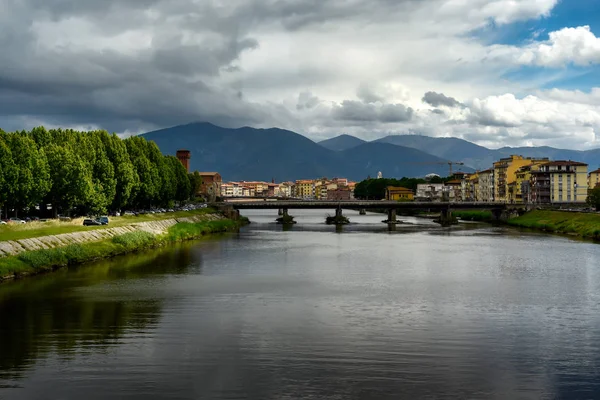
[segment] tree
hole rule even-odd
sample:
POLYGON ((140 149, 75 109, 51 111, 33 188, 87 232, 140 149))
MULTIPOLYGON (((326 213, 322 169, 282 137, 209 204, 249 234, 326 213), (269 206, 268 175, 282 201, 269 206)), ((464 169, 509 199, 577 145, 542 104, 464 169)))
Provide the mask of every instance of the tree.
POLYGON ((190 196, 191 198, 195 198, 198 194, 200 190, 202 184, 202 180, 201 176, 198 171, 196 171, 192 173, 187 174, 190 182, 190 196))
POLYGON ((174 200, 181 202, 189 199, 191 194, 191 184, 187 172, 185 168, 177 158, 173 156, 165 156, 166 164, 169 164, 174 173, 176 184, 176 190, 174 200))
POLYGON ((45 153, 43 149, 38 150, 34 141, 29 137, 22 133, 8 134, 9 142, 9 146, 12 154, 15 167, 15 178, 12 183, 8 188, 9 202, 7 202, 15 208, 15 216, 19 209, 28 208, 38 204, 46 195, 49 191, 51 186, 47 161, 45 153))
POLYGON ((158 197, 161 180, 156 166, 151 163, 147 155, 146 141, 140 137, 131 137, 125 140, 127 146, 127 150, 132 163, 139 178, 138 184, 135 188, 135 196, 132 204, 137 207, 141 208, 151 206, 158 197))
POLYGON ((127 152, 126 144, 117 135, 114 134, 103 137, 104 145, 109 159, 114 167, 116 182, 115 195, 110 206, 112 210, 120 210, 128 205, 134 193, 134 189, 139 183, 139 178, 132 163, 127 152))
POLYGON ((69 146, 61 146, 54 144, 50 144, 46 150, 52 186, 47 196, 47 201, 51 203, 54 214, 54 218, 58 216, 58 210, 67 211, 76 206, 81 206, 89 203, 94 194, 94 190, 91 171, 87 167, 80 157, 74 153, 69 146))
POLYGON ((600 186, 596 186, 596 187, 590 190, 589 189, 587 200, 586 200, 588 204, 596 209, 596 211, 600 211, 600 186))
POLYGON ((9 188, 16 183, 16 171, 12 156, 8 142, 8 135, 1 130, 0 131, 0 211, 5 211, 7 216, 8 215, 5 207, 9 198, 9 188))

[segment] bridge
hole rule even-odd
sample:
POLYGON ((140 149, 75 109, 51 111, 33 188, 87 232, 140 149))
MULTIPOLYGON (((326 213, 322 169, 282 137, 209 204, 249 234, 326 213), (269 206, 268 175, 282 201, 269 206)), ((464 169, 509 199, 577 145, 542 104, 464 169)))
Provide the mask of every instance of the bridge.
POLYGON ((265 199, 262 201, 240 201, 219 203, 235 210, 254 209, 275 209, 279 210, 279 214, 288 219, 292 219, 287 212, 291 209, 331 209, 336 211, 336 217, 342 217, 342 209, 351 209, 360 210, 362 214, 367 210, 387 210, 388 218, 385 222, 392 224, 397 223, 396 213, 400 210, 415 210, 440 211, 440 223, 443 225, 449 225, 452 220, 451 210, 467 209, 470 210, 488 210, 492 211, 497 219, 501 219, 504 214, 509 211, 509 207, 515 208, 517 205, 509 204, 502 202, 403 202, 379 200, 361 200, 329 201, 285 200, 269 201, 265 199))

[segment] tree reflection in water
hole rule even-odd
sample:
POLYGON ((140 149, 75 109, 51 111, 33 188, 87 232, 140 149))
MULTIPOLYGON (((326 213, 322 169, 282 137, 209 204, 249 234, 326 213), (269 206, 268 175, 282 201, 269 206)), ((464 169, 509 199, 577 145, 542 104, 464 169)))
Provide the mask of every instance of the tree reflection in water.
POLYGON ((52 274, 10 283, 0 286, 0 379, 17 379, 38 360, 53 352, 62 357, 70 357, 82 346, 101 351, 117 344, 120 338, 129 330, 147 329, 158 322, 162 307, 162 300, 158 298, 139 301, 132 299, 103 296, 99 298, 81 298, 76 289, 95 286, 125 279, 136 279, 152 276, 159 279, 161 275, 186 274, 193 268, 201 268, 201 257, 192 250, 193 243, 184 243, 179 246, 147 251, 57 272, 52 274))

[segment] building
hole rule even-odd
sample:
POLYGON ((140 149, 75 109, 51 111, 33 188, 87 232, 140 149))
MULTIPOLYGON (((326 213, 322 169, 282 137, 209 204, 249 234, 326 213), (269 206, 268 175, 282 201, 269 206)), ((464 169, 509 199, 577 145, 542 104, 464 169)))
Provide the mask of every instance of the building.
POLYGON ((532 172, 539 170, 539 164, 525 166, 518 169, 515 174, 517 179, 509 187, 509 201, 512 203, 527 204, 532 202, 532 172))
POLYGON ((221 186, 221 197, 234 197, 234 185, 231 183, 223 183, 221 186))
POLYGON ((442 201, 443 194, 444 190, 444 184, 440 183, 427 183, 425 184, 418 184, 415 199, 418 201, 428 201, 433 202, 442 201))
POLYGON ((448 193, 447 198, 448 196, 448 201, 453 201, 459 202, 463 201, 462 179, 455 179, 447 182, 444 188, 444 192, 448 193))
POLYGON ((587 199, 588 183, 587 164, 578 162, 561 160, 544 163, 540 165, 537 171, 531 171, 531 182, 532 190, 531 197, 532 203, 543 204, 566 203, 584 203, 587 199))
POLYGON ((288 198, 292 196, 292 187, 295 185, 291 182, 284 182, 277 185, 277 186, 274 191, 274 195, 275 197, 279 197, 288 198))
POLYGON ((315 198, 315 186, 313 180, 297 180, 295 183, 293 197, 306 199, 310 199, 315 198))
POLYGON ((589 189, 593 189, 600 185, 600 169, 596 169, 596 170, 590 172, 588 176, 588 187, 589 189))
POLYGON ((183 150, 177 150, 176 155, 177 159, 179 160, 189 174, 190 170, 189 161, 191 157, 191 152, 188 150, 181 149, 183 150))
POLYGON ((333 190, 328 190, 327 193, 326 199, 330 201, 340 201, 351 200, 352 196, 352 194, 349 188, 347 187, 343 187, 341 188, 337 188, 333 190))
POLYGON ((478 186, 476 196, 476 200, 480 202, 493 202, 495 197, 494 196, 495 192, 494 179, 494 169, 487 169, 478 173, 478 186))
POLYGON ((495 162, 493 167, 494 171, 494 201, 506 202, 509 201, 508 185, 516 181, 516 171, 523 166, 539 164, 550 162, 548 158, 525 158, 522 156, 516 155, 512 155, 509 157, 500 159, 499 161, 495 162))
POLYGON ((356 182, 351 182, 349 181, 347 185, 347 186, 351 193, 351 199, 354 199, 354 191, 356 186, 356 182))
POLYGON ((401 187, 388 186, 386 189, 386 200, 393 201, 414 201, 414 194, 412 190, 407 188, 401 187))
POLYGON ((222 178, 220 174, 216 172, 199 172, 200 177, 201 175, 202 182, 200 186, 200 194, 206 197, 209 201, 215 201, 216 197, 221 195, 222 178))

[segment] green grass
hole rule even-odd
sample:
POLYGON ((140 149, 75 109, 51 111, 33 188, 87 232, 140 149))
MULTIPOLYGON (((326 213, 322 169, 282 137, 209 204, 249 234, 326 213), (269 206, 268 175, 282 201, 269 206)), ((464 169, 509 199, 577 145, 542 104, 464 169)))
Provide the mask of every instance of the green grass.
POLYGON ((71 221, 65 222, 54 220, 46 222, 32 222, 25 224, 12 224, 0 226, 0 241, 16 240, 67 233, 111 228, 128 225, 133 223, 153 221, 175 218, 187 217, 206 214, 215 213, 216 211, 210 208, 188 211, 180 211, 171 213, 149 214, 133 216, 110 217, 110 224, 105 226, 82 226, 83 218, 78 218, 71 221))
POLYGON ((194 223, 179 223, 169 228, 167 235, 167 240, 173 242, 193 239, 201 237, 207 234, 225 232, 234 228, 239 225, 235 221, 229 220, 219 220, 215 221, 210 221, 194 223))
POLYGON ((592 213, 583 213, 555 211, 535 210, 508 221, 509 225, 518 227, 534 229, 549 232, 558 233, 575 234, 585 238, 600 239, 600 215, 592 213))
POLYGON ((14 275, 18 276, 49 271, 59 267, 74 265, 136 251, 159 246, 163 244, 199 238, 208 234, 231 231, 240 226, 244 221, 236 221, 224 219, 222 220, 193 223, 182 222, 170 227, 167 233, 159 236, 143 231, 132 232, 116 236, 109 240, 80 244, 73 244, 69 246, 25 252, 15 256, 0 258, 0 278, 14 275))
POLYGON ((489 222, 495 220, 491 211, 452 211, 453 216, 461 219, 467 221, 474 221, 489 222))

